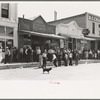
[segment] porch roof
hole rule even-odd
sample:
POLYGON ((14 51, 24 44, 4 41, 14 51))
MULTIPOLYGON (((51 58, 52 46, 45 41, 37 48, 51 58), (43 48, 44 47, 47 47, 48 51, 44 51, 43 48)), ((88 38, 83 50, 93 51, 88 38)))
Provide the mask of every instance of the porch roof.
POLYGON ((36 32, 23 30, 21 30, 19 31, 24 33, 20 35, 22 35, 29 34, 34 36, 38 36, 51 38, 60 39, 66 39, 66 37, 56 35, 52 34, 48 34, 36 32))

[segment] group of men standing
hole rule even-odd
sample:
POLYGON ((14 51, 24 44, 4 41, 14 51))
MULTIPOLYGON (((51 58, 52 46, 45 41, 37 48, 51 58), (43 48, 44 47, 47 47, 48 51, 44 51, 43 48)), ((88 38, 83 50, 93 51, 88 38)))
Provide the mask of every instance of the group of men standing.
POLYGON ((5 59, 4 63, 7 64, 5 63, 19 62, 37 62, 38 67, 44 67, 46 68, 47 61, 50 61, 55 67, 62 66, 62 61, 63 61, 65 66, 69 66, 67 65, 72 66, 74 61, 75 66, 76 65, 78 65, 79 55, 78 51, 76 50, 72 51, 72 50, 65 49, 61 50, 60 48, 56 49, 52 47, 49 50, 45 49, 43 50, 45 51, 41 51, 41 48, 39 46, 35 48, 37 49, 35 50, 33 50, 31 46, 25 46, 22 48, 20 48, 19 52, 18 49, 15 47, 10 48, 9 50, 8 46, 5 51, 5 59), (34 60, 35 57, 35 61, 34 60))
POLYGON ((78 51, 76 50, 73 51, 69 50, 64 50, 66 49, 62 50, 59 49, 57 50, 52 49, 54 48, 50 48, 47 52, 46 48, 43 53, 39 55, 42 56, 38 58, 41 60, 38 60, 42 63, 39 64, 39 67, 43 67, 46 68, 46 66, 47 60, 53 63, 55 67, 62 66, 62 60, 64 62, 64 66, 69 66, 67 65, 72 66, 73 64, 78 65, 79 55, 78 51))

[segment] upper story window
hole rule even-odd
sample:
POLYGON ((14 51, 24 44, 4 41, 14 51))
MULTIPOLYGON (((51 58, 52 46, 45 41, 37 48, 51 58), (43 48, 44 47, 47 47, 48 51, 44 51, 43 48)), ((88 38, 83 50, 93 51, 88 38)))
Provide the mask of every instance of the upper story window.
POLYGON ((92 33, 95 34, 95 23, 92 23, 92 33))
POLYGON ((0 36, 5 36, 5 27, 4 26, 0 26, 0 36))
POLYGON ((2 26, 0 26, 0 36, 6 36, 13 37, 14 31, 14 29, 10 27, 2 26))
POLYGON ((6 28, 6 36, 14 37, 13 36, 13 28, 7 27, 6 28))
POLYGON ((1 17, 5 18, 9 18, 9 4, 7 3, 2 3, 1 6, 1 10, 2 14, 1 12, 1 17))

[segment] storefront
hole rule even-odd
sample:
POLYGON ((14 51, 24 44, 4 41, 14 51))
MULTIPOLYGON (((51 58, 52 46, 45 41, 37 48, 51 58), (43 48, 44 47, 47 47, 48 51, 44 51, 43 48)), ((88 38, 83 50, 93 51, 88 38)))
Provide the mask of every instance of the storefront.
POLYGON ((65 45, 66 43, 65 47, 72 50, 75 49, 79 49, 77 50, 82 49, 81 41, 83 37, 84 39, 83 33, 82 35, 82 31, 83 29, 79 27, 75 21, 70 22, 72 23, 66 24, 60 24, 56 26, 56 34, 60 34, 62 36, 66 37, 65 45))
POLYGON ((55 35, 55 27, 51 25, 48 25, 41 16, 39 16, 34 19, 32 20, 27 19, 19 18, 19 22, 18 35, 19 49, 23 47, 25 45, 29 45, 34 49, 32 50, 36 50, 36 47, 39 46, 40 46, 41 50, 44 51, 42 50, 46 49, 48 50, 51 46, 55 48, 60 47, 60 39, 66 39, 62 36, 55 35))
POLYGON ((5 50, 6 47, 12 48, 10 47, 14 46, 13 42, 14 44, 14 28, 4 26, 0 26, 0 47, 1 47, 5 50))
POLYGON ((17 34, 18 36, 17 31, 18 24, 17 21, 18 16, 17 18, 17 9, 16 11, 17 7, 17 4, 15 3, 9 4, 11 3, 1 3, 0 6, 0 12, 1 10, 0 15, 0 46, 4 51, 6 47, 10 47, 8 48, 14 47, 12 46, 18 47, 18 42, 17 44, 18 41, 17 34))

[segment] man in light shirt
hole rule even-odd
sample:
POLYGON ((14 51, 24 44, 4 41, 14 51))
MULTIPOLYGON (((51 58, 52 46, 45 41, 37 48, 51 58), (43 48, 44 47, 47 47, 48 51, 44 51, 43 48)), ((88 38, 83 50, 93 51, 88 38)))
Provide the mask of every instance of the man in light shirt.
POLYGON ((53 55, 53 60, 52 58, 54 66, 57 67, 57 58, 54 52, 53 55))

